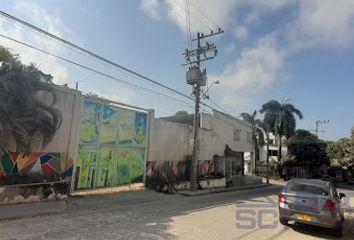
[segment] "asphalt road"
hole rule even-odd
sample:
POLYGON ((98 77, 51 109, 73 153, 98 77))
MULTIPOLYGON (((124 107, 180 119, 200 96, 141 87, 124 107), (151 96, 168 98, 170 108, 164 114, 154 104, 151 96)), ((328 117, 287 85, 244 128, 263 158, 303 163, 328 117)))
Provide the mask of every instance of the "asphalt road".
MULTIPOLYGON (((35 240, 48 239, 150 239, 158 240, 163 239, 254 239, 261 240, 284 239, 288 240, 303 239, 337 239, 330 231, 321 228, 305 226, 282 227, 278 222, 276 202, 278 193, 281 188, 279 184, 270 187, 192 197, 187 197, 176 195, 166 198, 161 198, 157 200, 130 204, 126 203, 116 202, 112 198, 107 202, 101 200, 106 196, 97 197, 97 204, 80 206, 80 202, 70 205, 65 213, 47 216, 4 221, 0 222, 0 239, 31 239, 35 240), (242 219, 245 214, 252 219, 242 219), (236 216, 240 214, 241 218, 236 216)), ((348 199, 352 196, 351 203, 347 200, 347 212, 343 239, 354 239, 354 211, 350 212, 349 205, 354 208, 354 190, 338 190, 348 195, 348 199)))

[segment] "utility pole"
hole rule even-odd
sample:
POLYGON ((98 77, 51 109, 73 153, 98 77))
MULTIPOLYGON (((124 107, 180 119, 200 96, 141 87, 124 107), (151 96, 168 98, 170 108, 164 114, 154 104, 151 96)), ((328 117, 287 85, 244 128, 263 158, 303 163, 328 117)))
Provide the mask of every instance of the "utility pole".
POLYGON ((269 184, 269 130, 267 126, 266 135, 267 142, 266 151, 266 183, 269 184))
POLYGON ((198 139, 199 117, 200 99, 201 91, 201 87, 206 85, 206 68, 202 72, 200 69, 200 63, 204 61, 210 60, 217 56, 216 46, 207 42, 202 46, 201 40, 207 38, 220 34, 224 32, 219 28, 217 32, 210 31, 210 34, 197 33, 197 38, 192 40, 193 42, 197 41, 197 48, 195 49, 186 50, 183 54, 186 60, 186 64, 181 65, 184 66, 189 65, 189 68, 186 74, 186 83, 193 86, 193 92, 195 99, 195 103, 193 139, 193 150, 191 162, 191 186, 190 191, 197 191, 197 176, 198 154, 198 139), (214 52, 214 56, 208 56, 206 55, 211 52, 214 52))
POLYGON ((325 132, 323 131, 319 131, 318 128, 320 125, 327 123, 329 123, 329 120, 323 120, 325 121, 317 120, 316 123, 316 127, 315 131, 316 137, 318 137, 318 133, 321 132, 325 132))

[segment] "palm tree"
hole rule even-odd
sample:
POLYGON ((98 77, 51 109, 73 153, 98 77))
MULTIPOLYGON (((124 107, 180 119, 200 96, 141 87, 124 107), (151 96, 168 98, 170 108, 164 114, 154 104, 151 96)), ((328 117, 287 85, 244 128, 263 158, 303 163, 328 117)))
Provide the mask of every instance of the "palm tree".
POLYGON ((281 151, 282 143, 282 136, 288 138, 293 135, 296 128, 296 123, 295 114, 299 119, 303 119, 303 115, 300 110, 299 110, 289 103, 289 98, 281 103, 275 100, 271 100, 264 104, 261 109, 260 113, 264 114, 264 122, 268 132, 272 132, 274 135, 278 137, 278 161, 280 161, 282 157, 281 151))
POLYGON ((254 168, 253 170, 255 174, 256 164, 259 160, 259 147, 263 146, 264 144, 263 124, 261 120, 256 118, 257 113, 256 109, 252 114, 246 113, 241 113, 241 117, 242 117, 244 121, 248 122, 252 127, 252 134, 251 132, 252 137, 252 141, 254 149, 255 158, 254 163, 254 168))
POLYGON ((0 46, 0 140, 0 146, 6 151, 27 153, 41 150, 50 143, 60 125, 62 120, 62 116, 60 111, 53 107, 56 100, 55 92, 53 87, 48 78, 42 77, 46 75, 39 70, 34 64, 26 65, 20 61, 19 55, 13 54, 6 48, 0 46))

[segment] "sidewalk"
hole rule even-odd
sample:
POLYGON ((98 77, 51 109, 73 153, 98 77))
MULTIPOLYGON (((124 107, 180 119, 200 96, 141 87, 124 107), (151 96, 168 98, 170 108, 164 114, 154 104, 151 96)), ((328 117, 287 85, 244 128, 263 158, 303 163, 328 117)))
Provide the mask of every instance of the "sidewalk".
POLYGON ((218 188, 202 190, 198 190, 197 192, 181 191, 174 195, 161 193, 149 189, 145 189, 132 191, 112 193, 103 195, 74 196, 65 201, 65 200, 58 201, 18 204, 0 205, 0 221, 14 219, 32 217, 46 215, 70 213, 77 211, 96 211, 97 208, 104 209, 108 209, 112 207, 123 207, 129 205, 141 204, 149 202, 169 200, 170 199, 183 198, 186 196, 196 196, 205 195, 213 193, 217 193, 234 191, 255 188, 270 186, 272 184, 266 184, 262 183, 262 184, 224 188, 218 188))
POLYGON ((16 204, 0 205, 0 221, 14 219, 47 215, 67 213, 71 213, 75 211, 86 210, 90 211, 90 210, 94 211, 98 208, 109 208, 113 206, 124 206, 156 201, 160 201, 177 198, 184 196, 159 193, 153 190, 146 189, 132 191, 112 193, 103 195, 102 194, 96 195, 78 196, 74 196, 65 201, 65 200, 52 201, 48 202, 43 202, 16 204))

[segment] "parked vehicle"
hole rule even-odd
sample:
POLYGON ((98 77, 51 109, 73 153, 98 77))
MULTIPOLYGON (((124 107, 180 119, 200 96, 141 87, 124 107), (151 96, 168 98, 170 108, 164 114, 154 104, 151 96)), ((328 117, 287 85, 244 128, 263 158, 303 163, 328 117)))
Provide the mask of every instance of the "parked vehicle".
POLYGON ((334 184, 330 182, 316 179, 291 179, 286 185, 278 196, 279 218, 281 224, 286 225, 291 221, 333 229, 337 235, 341 235, 344 221, 344 211, 342 207, 341 199, 346 195, 342 193, 338 194, 334 184))

